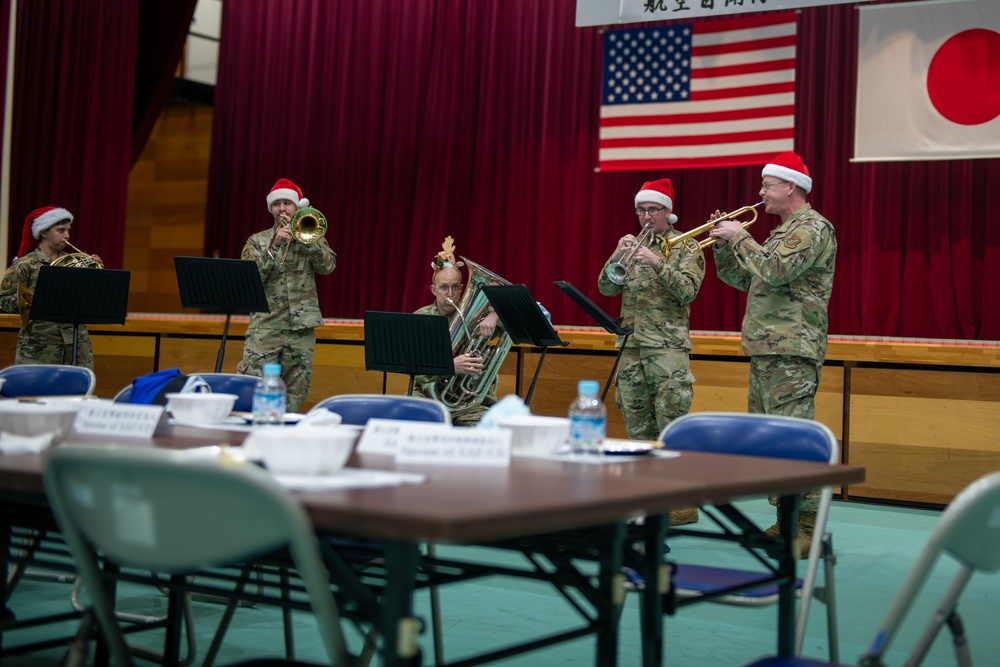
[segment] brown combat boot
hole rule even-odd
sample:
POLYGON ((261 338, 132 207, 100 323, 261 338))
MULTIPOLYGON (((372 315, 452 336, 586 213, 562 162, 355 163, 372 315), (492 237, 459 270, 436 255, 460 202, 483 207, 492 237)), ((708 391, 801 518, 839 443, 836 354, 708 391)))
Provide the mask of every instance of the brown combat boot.
MULTIPOLYGON (((815 527, 816 515, 815 511, 809 512, 799 512, 799 518, 796 539, 798 543, 799 551, 799 558, 807 556, 810 549, 815 527)), ((773 537, 780 536, 781 532, 780 514, 775 523, 764 531, 764 534, 773 537)))
POLYGON ((671 511, 669 517, 669 526, 678 526, 697 523, 699 519, 699 510, 696 508, 690 508, 675 510, 671 511))

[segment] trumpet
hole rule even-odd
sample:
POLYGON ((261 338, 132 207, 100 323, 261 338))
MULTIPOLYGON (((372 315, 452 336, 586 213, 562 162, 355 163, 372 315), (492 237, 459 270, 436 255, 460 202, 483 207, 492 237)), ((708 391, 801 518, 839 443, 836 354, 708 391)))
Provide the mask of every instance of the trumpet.
MULTIPOLYGON (((305 207, 296 211, 287 221, 293 239, 307 245, 316 242, 324 236, 328 228, 327 220, 321 212, 314 208, 305 207)), ((278 266, 283 266, 291 245, 289 240, 278 266)))
POLYGON ((617 262, 613 262, 609 264, 605 271, 607 278, 619 286, 624 285, 629 281, 631 271, 636 261, 635 254, 639 247, 649 244, 654 237, 652 223, 648 222, 644 226, 639 236, 635 239, 634 244, 629 251, 620 258, 617 262))
POLYGON ((50 265, 55 266, 77 268, 93 268, 104 269, 104 264, 93 255, 84 252, 66 240, 66 245, 75 252, 57 257, 50 265))
MULTIPOLYGON (((744 206, 720 217, 713 219, 702 225, 682 234, 667 239, 667 251, 668 253, 674 246, 687 240, 708 232, 719 222, 725 220, 734 220, 746 214, 752 214, 752 218, 746 221, 741 222, 742 229, 746 229, 756 221, 758 217, 757 208, 766 202, 762 201, 755 204, 744 206)), ((710 237, 698 242, 699 249, 704 249, 715 242, 714 238, 710 237)))

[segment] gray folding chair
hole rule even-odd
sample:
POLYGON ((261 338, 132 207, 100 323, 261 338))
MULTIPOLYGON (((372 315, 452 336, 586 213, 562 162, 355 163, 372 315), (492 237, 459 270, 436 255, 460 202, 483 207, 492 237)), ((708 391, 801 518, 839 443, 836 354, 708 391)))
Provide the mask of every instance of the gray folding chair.
POLYGON ((211 567, 238 564, 286 546, 304 586, 331 664, 345 663, 347 654, 338 611, 329 586, 329 577, 310 523, 301 505, 265 472, 253 466, 235 466, 188 457, 182 452, 152 449, 110 448, 73 446, 53 449, 44 470, 45 484, 52 510, 91 600, 94 613, 111 652, 112 665, 129 666, 133 661, 115 618, 112 599, 102 577, 99 559, 124 567, 175 575, 192 575, 211 567))
MULTIPOLYGON (((912 611, 920 591, 943 554, 951 556, 959 566, 946 590, 934 607, 922 632, 913 646, 904 664, 908 667, 920 665, 934 640, 946 622, 952 630, 957 662, 960 667, 970 667, 972 661, 957 610, 958 601, 975 571, 998 572, 1000 565, 1000 472, 995 472, 980 478, 965 488, 943 512, 929 539, 877 629, 867 651, 859 660, 858 664, 867 667, 880 666, 905 616, 912 611)), ((769 657, 757 661, 750 667, 827 667, 833 663, 795 658, 769 657)), ((994 664, 995 656, 985 658, 984 664, 994 664)))

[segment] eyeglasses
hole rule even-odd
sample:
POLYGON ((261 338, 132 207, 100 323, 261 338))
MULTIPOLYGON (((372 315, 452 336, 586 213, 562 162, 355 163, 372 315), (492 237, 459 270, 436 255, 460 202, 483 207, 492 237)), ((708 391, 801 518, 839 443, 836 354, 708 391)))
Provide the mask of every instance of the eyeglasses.
POLYGON ((767 192, 771 188, 778 185, 783 184, 787 184, 787 181, 778 181, 769 183, 762 182, 760 190, 767 192))
POLYGON ((438 285, 436 289, 442 294, 453 293, 457 293, 462 291, 462 285, 438 285))
POLYGON ((647 207, 649 208, 636 207, 635 212, 637 216, 642 217, 646 215, 655 216, 665 210, 665 207, 647 207))

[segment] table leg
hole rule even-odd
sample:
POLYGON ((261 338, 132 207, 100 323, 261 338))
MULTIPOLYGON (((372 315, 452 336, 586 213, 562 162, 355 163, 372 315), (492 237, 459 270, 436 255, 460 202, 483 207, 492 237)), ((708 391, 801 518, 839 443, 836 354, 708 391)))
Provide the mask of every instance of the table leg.
POLYGON ((799 500, 799 495, 780 497, 779 514, 781 526, 781 534, 785 541, 785 547, 778 561, 778 569, 783 578, 779 586, 778 617, 778 640, 777 651, 780 656, 789 657, 794 656, 796 596, 795 588, 796 568, 796 544, 799 500))
POLYGON ((663 663, 663 596, 669 593, 671 583, 668 568, 663 559, 668 523, 666 514, 646 517, 643 525, 644 541, 643 571, 641 573, 646 582, 646 588, 641 592, 640 605, 640 619, 643 665, 647 667, 660 667, 663 663))
POLYGON ((603 615, 604 623, 597 636, 597 649, 596 664, 600 666, 613 666, 617 664, 618 639, 618 629, 624 598, 623 552, 625 541, 626 525, 622 523, 603 526, 599 529, 600 563, 599 588, 602 600, 607 600, 608 607, 603 615))
POLYGON ((383 640, 384 663, 387 667, 398 665, 420 665, 421 656, 417 637, 419 633, 419 623, 412 613, 413 596, 420 554, 418 544, 407 542, 388 541, 384 544, 387 576, 382 605, 380 628, 383 640))

